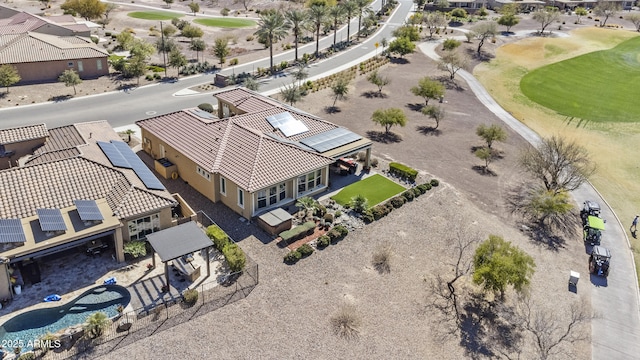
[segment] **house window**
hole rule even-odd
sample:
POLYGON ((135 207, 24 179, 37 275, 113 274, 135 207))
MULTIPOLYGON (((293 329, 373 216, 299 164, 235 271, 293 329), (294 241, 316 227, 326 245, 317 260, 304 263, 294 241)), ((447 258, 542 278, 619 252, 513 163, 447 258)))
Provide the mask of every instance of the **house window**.
POLYGON ((322 185, 321 176, 322 173, 320 169, 316 171, 312 172, 305 175, 299 176, 298 181, 298 192, 303 193, 314 189, 322 185))
POLYGON ((221 194, 226 196, 226 179, 222 177, 220 177, 220 192, 221 194))
POLYGON ((147 235, 160 230, 160 225, 159 214, 153 214, 153 215, 141 218, 134 220, 128 222, 128 225, 130 240, 145 240, 147 235))
POLYGON ((286 187, 285 183, 282 183, 278 185, 279 189, 279 200, 281 201, 285 199, 286 195, 286 187))
POLYGON ((197 166, 197 173, 209 181, 211 181, 210 173, 201 168, 202 167, 197 166))
POLYGON ((96 63, 97 65, 97 70, 102 70, 102 65, 103 67, 102 60, 100 59, 98 59, 96 63))
POLYGON ((83 63, 82 61, 78 61, 78 70, 79 72, 83 72, 83 63))
POLYGON ((70 67, 70 68, 74 66, 74 63, 72 62, 68 62, 68 67, 70 67))
POLYGON ((244 193, 242 189, 238 188, 238 206, 241 206, 239 207, 244 208, 244 193))
POLYGON ((279 189, 275 186, 269 189, 269 204, 272 205, 278 202, 277 196, 278 196, 277 190, 279 189))
POLYGON ((258 208, 263 208, 274 205, 286 198, 286 183, 281 183, 277 185, 267 189, 258 191, 257 196, 258 204, 258 208))
POLYGON ((258 192, 258 208, 262 208, 266 207, 266 192, 265 190, 261 190, 259 191, 258 192))

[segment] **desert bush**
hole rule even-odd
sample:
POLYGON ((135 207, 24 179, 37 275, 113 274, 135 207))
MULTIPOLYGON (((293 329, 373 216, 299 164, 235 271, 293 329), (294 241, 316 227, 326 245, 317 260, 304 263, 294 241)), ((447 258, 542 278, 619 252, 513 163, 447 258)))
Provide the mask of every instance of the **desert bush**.
POLYGON ((432 188, 431 184, 430 183, 426 183, 418 186, 419 189, 424 193, 425 193, 432 188))
POLYGON ((394 208, 400 208, 406 201, 406 199, 404 197, 400 196, 395 196, 397 197, 393 197, 390 201, 394 208))
POLYGON ((216 249, 220 251, 228 244, 231 242, 228 236, 219 226, 215 225, 211 225, 207 227, 206 232, 207 236, 212 240, 216 249))
POLYGON ((417 176, 418 172, 418 171, 405 165, 399 163, 393 162, 389 164, 389 171, 392 173, 412 181, 414 181, 417 176))
POLYGON ((371 209, 366 209, 362 214, 362 220, 367 224, 368 224, 374 221, 375 219, 371 209))
POLYGON ((254 40, 254 36, 252 35, 250 35, 246 37, 246 41, 249 42, 253 41, 254 40))
POLYGON ((324 219, 326 223, 333 223, 334 218, 333 214, 329 213, 326 213, 323 218, 324 219))
POLYGON ((36 358, 35 353, 33 352, 28 352, 21 355, 16 359, 19 360, 35 360, 36 358))
POLYGON ((112 322, 104 312, 97 312, 88 316, 85 322, 84 328, 85 330, 85 335, 90 338, 95 338, 101 336, 104 331, 112 322))
POLYGON ((430 185, 433 187, 435 187, 439 186, 439 180, 435 179, 431 179, 430 181, 430 185))
POLYGON ((300 252, 296 250, 292 251, 291 251, 284 256, 284 262, 288 264, 294 264, 302 258, 302 256, 300 252))
POLYGON ((130 255, 135 258, 146 256, 147 251, 146 250, 146 245, 144 241, 128 241, 124 246, 123 252, 130 255))
POLYGON ((414 194, 412 190, 408 190, 400 194, 408 201, 412 201, 414 198, 414 194))
POLYGON ((314 210, 314 216, 321 217, 325 216, 325 215, 327 211, 325 206, 321 205, 317 205, 314 210))
POLYGON ((338 210, 335 212, 335 216, 336 218, 341 217, 342 213, 342 211, 338 210))
POLYGON ((416 187, 413 188, 408 191, 412 191, 414 195, 414 197, 418 197, 424 193, 421 191, 416 187))
POLYGON ((377 167, 379 162, 377 158, 375 158, 371 159, 371 163, 370 161, 372 167, 377 167))
POLYGON ((183 294, 184 301, 188 304, 191 305, 195 304, 198 300, 199 294, 197 290, 198 289, 187 289, 183 294))
POLYGON ((230 12, 230 9, 229 9, 225 7, 226 8, 223 8, 220 12, 222 16, 228 16, 230 12))
POLYGON ((331 317, 331 323, 334 333, 340 337, 347 339, 354 339, 358 337, 361 319, 354 305, 343 305, 336 314, 331 317))
POLYGON ((243 251, 237 244, 233 243, 228 243, 222 250, 223 254, 231 272, 239 272, 245 267, 246 263, 246 257, 243 251))
POLYGON ((371 213, 372 213, 375 220, 378 220, 387 215, 387 212, 386 207, 380 206, 382 205, 378 205, 371 208, 371 213))
POLYGON ((302 257, 306 257, 312 254, 314 250, 309 244, 304 244, 298 248, 297 251, 300 253, 302 257))
POLYGON ((326 234, 330 239, 331 242, 335 242, 336 240, 340 239, 340 232, 334 229, 330 229, 326 234))
POLYGON ((341 225, 337 225, 332 229, 335 230, 339 233, 342 238, 347 236, 349 232, 347 228, 345 226, 341 225))
POLYGON ((280 233, 279 235, 284 241, 288 242, 296 240, 304 236, 310 232, 313 233, 316 225, 313 221, 309 221, 295 227, 289 230, 280 233))
POLYGON ((380 273, 390 273, 390 261, 392 254, 392 249, 390 245, 386 244, 378 247, 375 251, 373 255, 372 264, 375 269, 380 273))
POLYGON ((318 238, 317 245, 319 249, 322 249, 326 247, 330 244, 331 240, 328 235, 323 235, 318 238))

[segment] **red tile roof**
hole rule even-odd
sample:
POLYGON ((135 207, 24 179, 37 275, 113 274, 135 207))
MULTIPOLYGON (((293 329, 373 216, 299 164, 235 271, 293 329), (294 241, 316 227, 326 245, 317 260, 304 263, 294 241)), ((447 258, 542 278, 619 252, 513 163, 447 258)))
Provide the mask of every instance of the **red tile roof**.
POLYGON ((48 132, 45 124, 38 124, 34 125, 31 125, 20 127, 4 129, 0 129, 0 144, 4 145, 19 142, 31 140, 40 138, 44 138, 48 136, 48 132))
POLYGON ((7 64, 28 63, 48 61, 68 60, 98 58, 104 58, 109 55, 107 51, 99 47, 88 39, 75 36, 56 36, 31 32, 19 34, 0 35, 0 64, 7 64))

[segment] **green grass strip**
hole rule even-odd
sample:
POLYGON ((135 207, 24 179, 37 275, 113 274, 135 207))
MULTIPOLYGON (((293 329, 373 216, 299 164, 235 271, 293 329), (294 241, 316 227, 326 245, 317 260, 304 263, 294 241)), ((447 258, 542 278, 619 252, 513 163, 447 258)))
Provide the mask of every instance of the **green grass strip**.
POLYGON ((600 122, 640 122, 640 103, 637 91, 640 81, 640 56, 638 52, 640 45, 640 37, 636 37, 623 42, 611 49, 589 53, 536 69, 525 75, 520 82, 521 91, 530 99, 565 116, 600 122))
POLYGON ((170 20, 173 18, 179 18, 184 16, 184 14, 162 11, 144 11, 142 12, 131 12, 127 14, 129 17, 146 20, 170 20))
POLYGON ((331 198, 343 206, 350 202, 353 197, 359 194, 363 195, 368 201, 368 206, 371 207, 376 205, 406 190, 404 187, 390 180, 379 174, 374 175, 352 184, 345 187, 337 194, 331 198))
POLYGON ((234 28, 251 27, 256 25, 256 21, 246 19, 226 18, 201 18, 193 20, 194 22, 204 26, 226 28, 234 28))

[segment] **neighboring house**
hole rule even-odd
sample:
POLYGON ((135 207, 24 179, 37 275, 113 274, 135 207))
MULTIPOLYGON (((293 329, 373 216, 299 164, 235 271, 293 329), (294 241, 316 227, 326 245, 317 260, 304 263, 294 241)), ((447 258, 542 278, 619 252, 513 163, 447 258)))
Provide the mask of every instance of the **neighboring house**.
POLYGON ((34 32, 59 36, 78 36, 89 37, 91 30, 85 23, 78 23, 72 16, 67 15, 44 17, 29 13, 19 11, 0 5, 0 35, 7 34, 17 34, 29 32, 34 32))
POLYGON ((10 64, 16 67, 21 78, 21 83, 27 83, 47 81, 56 81, 65 70, 72 69, 76 71, 82 79, 94 78, 109 74, 109 68, 107 60, 109 55, 107 51, 100 48, 89 39, 77 36, 57 36, 31 32, 19 34, 0 35, 0 65, 10 64))
MULTIPOLYGON (((195 216, 188 205, 177 195, 171 195, 106 121, 98 121, 78 124, 47 130, 42 125, 26 128, 21 137, 30 142, 35 136, 42 140, 39 147, 31 155, 18 159, 21 165, 0 171, 0 240, 0 300, 11 297, 11 279, 8 272, 27 267, 31 268, 40 261, 46 261, 46 256, 78 247, 81 253, 92 248, 88 244, 93 241, 112 250, 117 261, 124 261, 123 245, 128 241, 145 239, 147 234, 176 225, 179 213, 186 217, 195 216), (46 135, 46 141, 40 136, 44 130, 46 135), (146 172, 138 168, 141 163, 146 172)), ((19 129, 0 130, 0 136, 11 134, 21 134, 19 129)))
POLYGON ((487 8, 497 10, 503 6, 509 4, 515 4, 519 5, 520 11, 523 12, 527 12, 534 11, 539 8, 546 6, 545 1, 535 0, 487 0, 487 8))
POLYGON ((24 156, 33 153, 35 148, 42 146, 48 136, 48 132, 44 123, 16 128, 6 129, 0 129, 0 169, 6 169, 11 167, 18 166, 18 160, 24 156))
MULTIPOLYGON (((587 9, 591 9, 595 8, 598 4, 599 0, 546 0, 546 5, 551 6, 557 7, 562 10, 568 9, 569 10, 573 10, 577 7, 582 7, 587 9)), ((602 2, 610 2, 617 3, 621 9, 629 10, 633 7, 636 2, 635 1, 621 0, 605 0, 602 2)))
POLYGON ((143 149, 156 160, 156 168, 162 173, 164 165, 174 167, 172 173, 165 176, 179 177, 213 202, 221 202, 244 217, 249 219, 274 208, 294 203, 300 197, 314 195, 328 188, 330 167, 338 158, 366 151, 365 167, 369 166, 371 141, 341 127, 243 88, 238 88, 214 94, 218 101, 218 117, 198 109, 188 109, 136 122, 142 131, 143 149))

